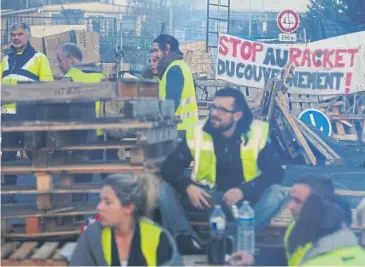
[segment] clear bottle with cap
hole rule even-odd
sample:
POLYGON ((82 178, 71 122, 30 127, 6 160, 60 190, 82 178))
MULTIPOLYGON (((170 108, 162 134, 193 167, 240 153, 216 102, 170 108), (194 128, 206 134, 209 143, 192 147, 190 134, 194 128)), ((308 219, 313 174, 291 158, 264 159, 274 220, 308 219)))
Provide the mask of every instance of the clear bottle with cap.
POLYGON ((248 201, 243 201, 243 203, 239 210, 237 221, 237 236, 236 251, 245 251, 253 255, 255 254, 255 214, 248 201))

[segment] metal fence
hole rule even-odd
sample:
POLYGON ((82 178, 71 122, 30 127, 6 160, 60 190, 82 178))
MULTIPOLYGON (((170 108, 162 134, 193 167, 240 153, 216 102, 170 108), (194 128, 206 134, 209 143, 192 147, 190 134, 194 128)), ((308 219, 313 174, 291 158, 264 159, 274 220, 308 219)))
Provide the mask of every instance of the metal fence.
MULTIPOLYGON (((140 72, 146 65, 148 61, 148 54, 152 46, 152 42, 162 31, 174 36, 179 40, 180 44, 199 41, 205 41, 206 35, 206 22, 199 19, 189 21, 182 24, 176 24, 171 27, 165 26, 164 22, 167 18, 160 18, 157 20, 150 20, 137 23, 136 18, 129 16, 124 16, 122 21, 116 18, 94 17, 85 17, 80 15, 75 14, 67 17, 61 15, 49 17, 31 16, 8 16, 3 22, 1 33, 1 50, 9 46, 10 40, 10 31, 11 25, 17 22, 22 22, 26 23, 30 26, 72 25, 84 25, 86 30, 99 33, 99 51, 101 63, 115 63, 116 59, 116 48, 121 46, 123 53, 123 62, 129 64, 131 70, 135 72, 140 72)), ((201 65, 208 64, 202 60, 201 65)))
POLYGON ((10 33, 11 25, 18 22, 23 22, 31 26, 40 26, 63 25, 84 25, 86 30, 96 32, 99 34, 99 50, 101 61, 102 63, 115 62, 115 54, 114 52, 117 45, 120 44, 121 32, 118 28, 118 24, 116 18, 92 17, 77 17, 67 18, 59 16, 45 17, 23 16, 8 16, 4 22, 4 18, 1 33, 1 50, 9 46, 10 40, 10 33))

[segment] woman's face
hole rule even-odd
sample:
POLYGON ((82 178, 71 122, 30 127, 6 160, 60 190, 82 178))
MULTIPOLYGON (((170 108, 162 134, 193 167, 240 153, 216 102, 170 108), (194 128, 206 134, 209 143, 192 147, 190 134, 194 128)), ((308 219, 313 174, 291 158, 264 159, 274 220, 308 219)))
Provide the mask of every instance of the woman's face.
POLYGON ((100 223, 105 227, 116 227, 120 225, 122 221, 128 217, 133 217, 134 205, 123 206, 120 201, 117 197, 113 189, 109 186, 104 186, 101 191, 100 196, 100 202, 97 207, 98 212, 100 217, 100 223))

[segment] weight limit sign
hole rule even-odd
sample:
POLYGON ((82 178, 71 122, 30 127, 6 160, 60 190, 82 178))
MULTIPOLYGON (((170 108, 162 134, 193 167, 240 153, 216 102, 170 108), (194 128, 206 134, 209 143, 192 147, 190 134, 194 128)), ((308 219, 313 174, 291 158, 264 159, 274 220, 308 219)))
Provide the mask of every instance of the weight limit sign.
POLYGON ((299 26, 300 20, 299 15, 295 12, 291 10, 284 10, 278 15, 277 20, 277 24, 280 30, 285 33, 291 33, 297 30, 299 26))

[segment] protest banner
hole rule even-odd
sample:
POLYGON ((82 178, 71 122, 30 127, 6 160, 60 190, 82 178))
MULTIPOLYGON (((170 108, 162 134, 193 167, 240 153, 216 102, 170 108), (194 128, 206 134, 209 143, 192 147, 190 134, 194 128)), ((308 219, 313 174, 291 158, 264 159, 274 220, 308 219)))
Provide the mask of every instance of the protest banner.
POLYGON ((216 78, 224 80, 239 85, 258 88, 263 88, 267 79, 276 75, 280 75, 281 70, 290 60, 296 67, 293 79, 289 83, 290 88, 288 92, 306 94, 345 94, 352 93, 356 91, 365 90, 365 85, 361 79, 361 66, 360 62, 361 58, 361 47, 336 47, 336 43, 321 47, 317 43, 314 47, 302 45, 287 46, 266 44, 239 38, 225 34, 220 34, 218 44, 216 78))

